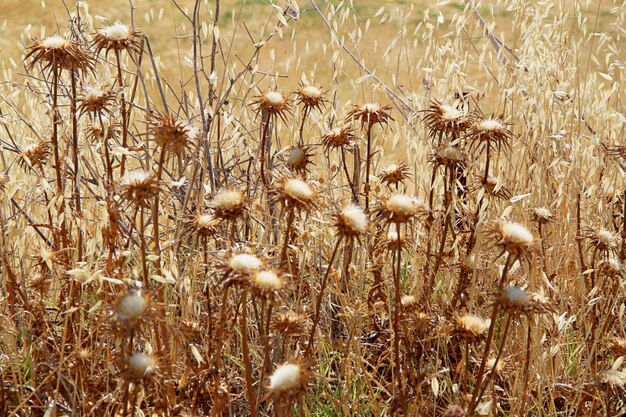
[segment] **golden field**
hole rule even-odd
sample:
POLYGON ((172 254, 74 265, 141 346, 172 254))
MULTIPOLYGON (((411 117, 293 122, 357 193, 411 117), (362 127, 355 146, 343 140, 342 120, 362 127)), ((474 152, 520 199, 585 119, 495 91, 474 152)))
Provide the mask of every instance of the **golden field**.
POLYGON ((3 0, 0 4, 0 61, 3 73, 0 91, 0 415, 12 416, 551 416, 626 415, 626 154, 625 67, 626 3, 617 1, 453 1, 189 0, 27 1, 3 0))

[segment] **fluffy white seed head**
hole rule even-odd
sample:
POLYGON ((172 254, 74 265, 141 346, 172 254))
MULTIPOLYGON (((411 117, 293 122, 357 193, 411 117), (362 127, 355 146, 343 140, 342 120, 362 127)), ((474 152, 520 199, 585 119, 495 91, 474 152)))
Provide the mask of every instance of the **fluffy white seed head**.
POLYGON ((444 103, 441 107, 443 111, 442 116, 443 119, 450 120, 454 120, 462 118, 465 114, 460 110, 455 107, 445 104, 444 103))
POLYGON ((69 41, 62 37, 62 36, 57 35, 53 35, 48 37, 47 37, 43 40, 41 44, 44 48, 51 49, 61 49, 66 47, 69 45, 69 41))
POLYGON ((118 317, 122 320, 135 320, 140 318, 146 311, 149 305, 149 299, 144 295, 139 292, 132 292, 132 293, 125 295, 119 302, 117 306, 117 311, 118 317))
POLYGON ((216 220, 214 216, 210 214, 206 213, 204 214, 198 214, 196 217, 196 225, 200 227, 206 228, 210 227, 214 225, 216 220))
POLYGON ((313 99, 319 99, 322 95, 322 93, 320 89, 312 85, 307 85, 300 89, 301 94, 306 97, 313 99))
POLYGON ((231 257, 228 263, 229 268, 236 272, 251 272, 256 270, 261 267, 261 260, 257 256, 249 254, 238 254, 231 257))
POLYGON ((272 291, 276 291, 281 289, 283 285, 282 279, 274 271, 268 270, 263 270, 255 273, 252 279, 252 282, 254 286, 262 290, 272 291))
POLYGON ((502 228, 502 237, 503 243, 516 245, 523 246, 528 246, 532 244, 534 240, 532 233, 524 226, 518 223, 514 223, 503 223, 502 228))
POLYGON ((128 172, 124 176, 120 181, 123 186, 128 186, 135 185, 143 183, 147 181, 151 178, 152 174, 149 172, 141 170, 136 170, 128 172))
POLYGON ((284 187, 285 194, 289 197, 304 202, 309 201, 314 197, 314 193, 311 187, 304 181, 296 178, 286 180, 284 187))
POLYGON ((271 375, 269 389, 275 392, 284 392, 300 388, 302 379, 302 369, 299 364, 286 363, 276 368, 273 374, 271 375))
POLYGON ((485 119, 480 122, 478 126, 479 130, 486 131, 495 131, 504 129, 504 125, 500 122, 498 120, 492 119, 485 119))
POLYGON ((117 22, 101 30, 101 33, 105 36, 113 40, 117 41, 125 39, 129 37, 131 33, 131 30, 129 26, 124 24, 120 22, 117 22))
POLYGON ((487 331, 490 325, 490 321, 483 320, 482 318, 471 314, 467 314, 460 317, 458 321, 461 327, 466 331, 476 336, 480 336, 482 334, 487 331))
POLYGON ((362 110, 369 113, 375 113, 380 111, 382 109, 381 108, 380 104, 376 103, 367 103, 362 106, 362 110))
POLYGON ((463 159, 463 155, 462 154, 456 147, 448 146, 447 146, 440 151, 440 157, 448 159, 452 161, 459 161, 463 159))
POLYGON ((395 214, 403 216, 409 216, 416 213, 417 209, 417 205, 415 200, 413 197, 403 194, 393 194, 387 201, 387 209, 395 214))
POLYGON ((353 233, 358 234, 363 233, 366 231, 368 223, 368 218, 362 208, 354 204, 349 204, 341 210, 340 215, 343 224, 350 229, 353 233))
POLYGON ((304 149, 300 147, 294 147, 289 153, 287 156, 286 161, 287 165, 293 167, 293 166, 297 166, 303 162, 306 158, 306 153, 304 149))
POLYGON ((212 205, 218 209, 225 211, 232 211, 237 209, 242 206, 243 202, 243 195, 240 191, 236 190, 223 190, 218 192, 213 199, 212 205))
POLYGON ((531 298, 529 294, 524 290, 516 286, 509 286, 505 288, 503 293, 504 299, 508 304, 515 307, 519 307, 523 308, 528 306, 531 302, 531 298))
POLYGON ((157 365, 157 361, 155 357, 151 355, 141 352, 139 352, 132 355, 128 360, 128 368, 134 375, 138 377, 142 377, 150 373, 156 369, 157 365))
POLYGON ((611 232, 605 229, 599 229, 597 233, 597 239, 603 244, 607 246, 613 246, 615 243, 615 239, 616 241, 615 235, 611 232))
POLYGON ((283 93, 279 91, 272 91, 274 90, 266 92, 263 96, 265 101, 265 102, 274 107, 278 107, 284 105, 285 103, 285 99, 283 93))

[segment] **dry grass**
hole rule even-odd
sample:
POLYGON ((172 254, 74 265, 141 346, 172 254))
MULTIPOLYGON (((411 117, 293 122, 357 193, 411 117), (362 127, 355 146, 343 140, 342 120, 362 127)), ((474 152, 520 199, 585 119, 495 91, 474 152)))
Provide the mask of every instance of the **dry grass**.
POLYGON ((135 28, 112 22, 129 23, 128 1, 113 0, 76 9, 49 2, 39 15, 20 12, 24 2, 2 2, 0 13, 16 14, 3 28, 4 80, 0 92, 1 152, 0 414, 11 416, 93 415, 460 416, 614 416, 626 414, 626 327, 623 264, 626 258, 626 166, 623 47, 626 7, 618 2, 534 3, 505 0, 490 8, 447 2, 429 8, 426 3, 287 1, 278 3, 221 1, 217 20, 215 2, 199 2, 195 20, 192 1, 134 2, 135 28))

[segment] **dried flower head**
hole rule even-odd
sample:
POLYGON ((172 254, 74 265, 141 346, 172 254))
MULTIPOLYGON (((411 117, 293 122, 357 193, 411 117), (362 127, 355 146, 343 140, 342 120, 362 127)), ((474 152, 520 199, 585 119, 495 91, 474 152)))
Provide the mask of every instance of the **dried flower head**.
POLYGON ((21 167, 25 170, 36 168, 42 169, 49 157, 51 152, 50 144, 46 140, 41 142, 27 145, 22 150, 18 161, 21 167))
POLYGON ((437 146, 430 157, 429 161, 436 166, 444 166, 450 168, 454 167, 461 168, 465 166, 467 161, 467 157, 458 146, 454 146, 444 142, 437 146))
POLYGON ((598 271, 602 276, 613 277, 623 277, 623 265, 616 257, 609 256, 608 259, 604 259, 598 266, 598 271))
POLYGON ((491 357, 487 360, 486 365, 487 369, 494 373, 494 375, 500 374, 506 364, 502 358, 498 359, 498 361, 496 364, 496 357, 491 357))
POLYGON ((283 92, 278 90, 269 89, 255 98, 255 100, 251 103, 257 107, 257 112, 267 114, 270 116, 279 116, 286 124, 286 115, 290 113, 290 102, 283 92))
POLYGON ((235 220, 243 215, 247 208, 247 200, 242 192, 238 190, 226 188, 221 190, 216 193, 209 205, 214 211, 215 217, 225 220, 235 220))
POLYGON ((284 284, 283 279, 276 271, 267 269, 268 270, 259 270, 250 276, 250 282, 253 291, 256 295, 266 297, 272 296, 282 289, 284 284))
POLYGON ((549 208, 545 207, 537 207, 532 209, 531 213, 533 221, 537 222, 538 224, 542 224, 553 223, 557 220, 553 212, 549 208))
MULTIPOLYGON (((395 223, 390 223, 388 229, 385 231, 383 231, 383 235, 380 237, 378 245, 384 249, 391 251, 397 251, 398 245, 398 234, 395 223)), ((406 247, 406 245, 411 245, 413 241, 412 239, 408 239, 405 230, 401 230, 400 235, 400 242, 399 242, 402 247, 406 247)))
POLYGON ((147 311, 151 304, 151 295, 140 291, 131 291, 118 300, 115 307, 116 319, 123 321, 132 321, 140 319, 147 311))
POLYGON ((119 137, 122 131, 122 125, 115 119, 104 116, 100 116, 101 121, 94 121, 88 124, 85 129, 87 138, 92 142, 97 141, 111 140, 119 137))
POLYGON ((365 104, 354 106, 346 118, 346 123, 348 123, 355 119, 360 120, 362 126, 371 126, 375 124, 384 125, 388 124, 389 120, 395 120, 390 116, 391 106, 389 105, 381 105, 377 103, 365 103, 365 104))
POLYGON ((277 400, 285 401, 286 403, 290 403, 301 396, 307 388, 311 377, 311 373, 309 369, 301 363, 287 362, 278 366, 270 377, 268 389, 273 397, 277 400))
POLYGON ((231 276, 236 281, 241 283, 248 282, 251 276, 262 268, 264 263, 262 259, 255 255, 248 253, 235 253, 228 258, 221 266, 221 268, 227 276, 231 276))
POLYGON ((315 203, 317 196, 315 189, 304 180, 296 178, 285 177, 281 177, 277 180, 277 184, 272 187, 270 191, 272 196, 272 201, 281 203, 284 207, 299 210, 309 211, 315 207, 315 203))
POLYGON ((310 146, 293 146, 288 152, 285 158, 285 164, 290 171, 298 173, 302 175, 309 171, 309 166, 314 165, 312 160, 313 154, 310 146))
POLYGON ((381 182, 382 182, 389 187, 394 186, 397 188, 399 183, 401 183, 410 176, 409 172, 409 168, 405 162, 401 162, 392 164, 384 168, 378 176, 381 182))
POLYGON ((609 385, 611 387, 617 387, 622 388, 626 386, 626 372, 621 371, 614 369, 603 371, 600 375, 600 381, 605 384, 609 385))
POLYGON ((442 140, 444 135, 453 134, 457 137, 466 130, 470 123, 468 115, 465 110, 454 105, 442 104, 436 101, 432 101, 429 107, 423 111, 425 114, 423 120, 429 132, 429 137, 437 144, 442 140))
POLYGON ((292 311, 285 312, 279 312, 272 322, 272 329, 275 331, 287 336, 296 337, 307 335, 307 320, 305 316, 296 313, 292 311))
POLYGON ((532 233, 523 225, 519 223, 509 222, 500 220, 489 223, 486 228, 485 233, 493 240, 495 245, 500 247, 513 255, 517 256, 522 255, 527 256, 531 253, 535 246, 536 241, 532 233))
POLYGON ((422 201, 412 196, 397 193, 399 194, 394 194, 389 197, 384 197, 380 199, 380 203, 375 210, 379 218, 380 219, 388 223, 405 223, 413 219, 418 213, 426 211, 425 206, 422 201))
POLYGON ((464 408, 460 405, 456 404, 450 404, 446 409, 443 415, 443 417, 465 417, 466 415, 464 408))
POLYGON ((51 68, 55 68, 59 70, 69 70, 94 71, 94 62, 89 52, 76 41, 68 39, 58 35, 53 35, 40 40, 36 40, 32 45, 28 47, 24 61, 31 60, 27 67, 29 71, 38 63, 42 64, 43 70, 47 70, 51 68))
POLYGON ((155 196, 157 196, 161 189, 155 174, 140 170, 135 170, 127 173, 120 181, 119 187, 122 193, 123 198, 127 201, 134 204, 139 207, 148 207, 151 203, 155 196))
POLYGON ((108 90, 106 90, 99 86, 85 86, 82 91, 78 96, 77 99, 79 106, 79 110, 81 115, 87 112, 97 114, 110 113, 109 108, 115 97, 115 92, 108 90))
POLYGON ((600 251, 608 253, 616 251, 617 245, 617 238, 615 234, 608 230, 603 228, 593 229, 589 228, 585 228, 582 233, 578 238, 581 239, 588 239, 595 248, 600 251))
POLYGON ((203 213, 197 213, 193 218, 193 230, 199 235, 207 237, 213 236, 217 233, 220 222, 219 218, 218 218, 208 211, 203 213))
POLYGON ((142 47, 143 33, 134 28, 120 22, 117 22, 109 26, 98 30, 94 36, 92 44, 95 49, 97 54, 104 50, 106 55, 109 51, 113 51, 117 54, 123 51, 135 55, 140 53, 142 47))
POLYGON ((351 126, 347 126, 342 128, 337 127, 324 134, 322 138, 322 143, 326 151, 330 149, 335 149, 345 147, 347 147, 355 137, 351 126))
POLYGON ((489 175, 482 185, 485 187, 487 194, 493 197, 503 200, 509 200, 512 196, 511 191, 498 180, 500 179, 490 176, 489 175))
POLYGON ((323 88, 308 84, 301 84, 299 89, 296 94, 298 102, 304 105, 305 109, 309 109, 314 108, 319 110, 326 101, 324 97, 323 88))
POLYGON ((158 362, 155 356, 145 353, 141 352, 137 352, 132 355, 128 358, 127 370, 132 377, 140 379, 151 375, 158 367, 158 362))
POLYGON ((467 132, 467 136, 471 142, 470 149, 479 149, 485 146, 489 146, 499 151, 503 147, 510 148, 510 143, 513 137, 512 133, 509 129, 508 124, 498 119, 492 118, 484 118, 480 116, 474 116, 467 132))
POLYGON ((152 115, 147 119, 150 126, 149 132, 153 137, 156 144, 162 148, 177 155, 182 155, 186 150, 192 146, 190 134, 189 125, 186 121, 177 120, 173 115, 157 114, 152 115))
POLYGON ((526 313, 530 312, 533 308, 533 301, 531 295, 521 288, 513 285, 509 285, 500 292, 497 301, 501 309, 513 312, 514 311, 526 313))
POLYGON ((356 237, 366 232, 368 224, 368 217, 361 207, 351 203, 345 206, 335 214, 336 220, 335 225, 338 229, 339 235, 349 237, 356 237))
POLYGON ((453 332, 455 334, 459 337, 472 343, 481 341, 484 337, 490 325, 490 321, 487 321, 478 316, 469 314, 465 314, 456 318, 455 326, 453 332))
POLYGON ((626 339, 613 337, 614 338, 609 339, 609 347, 613 354, 618 357, 622 356, 626 356, 626 339))

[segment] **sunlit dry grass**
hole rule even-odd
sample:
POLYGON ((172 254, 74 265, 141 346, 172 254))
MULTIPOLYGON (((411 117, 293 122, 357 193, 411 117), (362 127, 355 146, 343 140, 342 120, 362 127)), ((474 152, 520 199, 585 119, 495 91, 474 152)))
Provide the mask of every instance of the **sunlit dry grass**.
POLYGON ((1 171, 0 414, 9 416, 62 415, 260 415, 555 416, 621 415, 626 412, 626 329, 623 262, 626 258, 624 157, 624 5, 617 2, 500 2, 490 7, 465 3, 284 1, 112 2, 69 5, 47 1, 41 12, 20 13, 26 2, 3 2, 0 13, 16 15, 3 26, 3 80, 0 93, 1 171))

